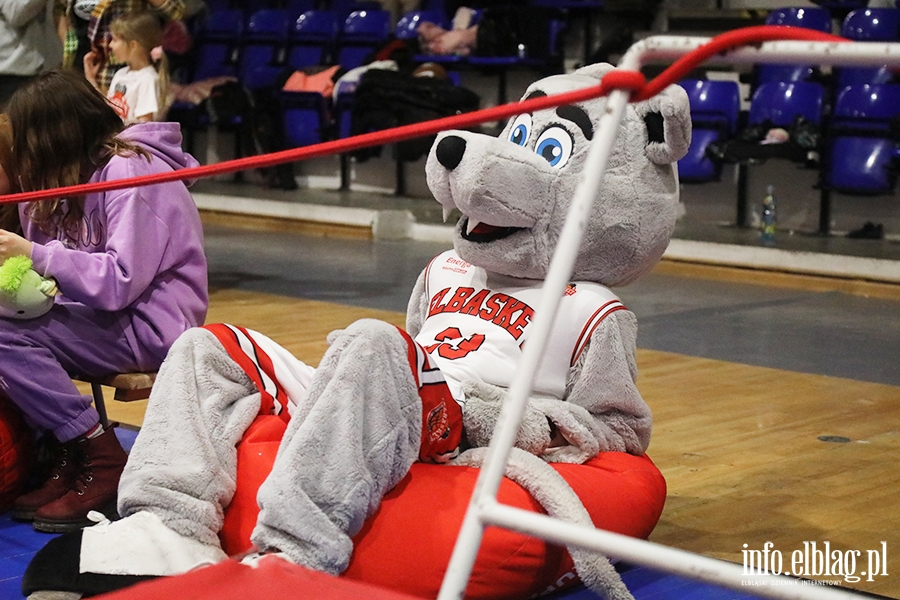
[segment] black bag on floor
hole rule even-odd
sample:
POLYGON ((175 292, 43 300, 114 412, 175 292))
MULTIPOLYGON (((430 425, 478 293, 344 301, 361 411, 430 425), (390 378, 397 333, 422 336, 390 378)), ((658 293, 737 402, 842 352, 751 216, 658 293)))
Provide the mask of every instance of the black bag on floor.
MULTIPOLYGON (((416 77, 402 72, 378 69, 370 69, 363 74, 354 94, 351 111, 351 135, 357 135, 473 111, 479 108, 480 98, 475 92, 460 86, 455 86, 448 80, 429 77, 416 77)), ((432 135, 408 140, 397 144, 398 156, 402 161, 415 161, 427 154, 436 136, 432 135)), ((353 156, 361 161, 381 154, 381 147, 370 147, 354 151, 353 156)))

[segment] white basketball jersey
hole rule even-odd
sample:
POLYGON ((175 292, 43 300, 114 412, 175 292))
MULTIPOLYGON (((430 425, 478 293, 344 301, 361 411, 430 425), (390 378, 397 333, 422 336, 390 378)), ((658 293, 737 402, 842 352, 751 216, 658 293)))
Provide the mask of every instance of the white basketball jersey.
MULTIPOLYGON (((463 261, 452 249, 434 258, 426 269, 425 292, 429 301, 428 314, 416 339, 428 351, 444 374, 451 391, 459 403, 464 401, 460 381, 475 380, 507 388, 513 380, 531 329, 530 325, 542 292, 542 281, 518 279, 492 273, 463 261)), ((569 284, 560 306, 532 393, 533 397, 564 398, 567 371, 574 364, 597 325, 612 312, 625 309, 619 299, 606 287, 589 281, 569 284)))

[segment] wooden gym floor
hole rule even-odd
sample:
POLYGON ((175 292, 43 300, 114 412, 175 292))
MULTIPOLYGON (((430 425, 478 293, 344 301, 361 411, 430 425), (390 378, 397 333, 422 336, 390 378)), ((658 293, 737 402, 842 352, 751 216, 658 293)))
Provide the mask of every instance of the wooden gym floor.
MULTIPOLYGON (((666 263, 646 278, 618 292, 639 318, 639 388, 654 412, 654 432, 649 453, 668 480, 667 505, 651 541, 742 564, 743 550, 762 550, 768 541, 789 567, 792 553, 814 542, 818 548, 862 553, 856 572, 864 571, 867 551, 887 551, 885 573, 856 582, 812 574, 811 579, 841 581, 841 586, 900 599, 900 508, 900 365, 899 286, 704 268, 666 263)), ((228 321, 264 332, 306 361, 316 365, 325 348, 325 334, 365 316, 403 325, 406 297, 418 272, 443 245, 331 237, 332 231, 303 232, 240 228, 206 220, 212 294, 208 322, 228 321)), ((146 403, 110 403, 110 417, 139 427, 146 403)))

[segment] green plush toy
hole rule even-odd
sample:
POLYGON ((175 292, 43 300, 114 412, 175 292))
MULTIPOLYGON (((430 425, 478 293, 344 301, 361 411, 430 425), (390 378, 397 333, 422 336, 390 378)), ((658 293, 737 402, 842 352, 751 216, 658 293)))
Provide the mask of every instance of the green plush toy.
POLYGON ((30 258, 22 255, 8 258, 0 267, 0 317, 18 319, 31 319, 42 315, 49 311, 58 292, 56 282, 51 278, 44 278, 32 269, 32 262, 30 258))

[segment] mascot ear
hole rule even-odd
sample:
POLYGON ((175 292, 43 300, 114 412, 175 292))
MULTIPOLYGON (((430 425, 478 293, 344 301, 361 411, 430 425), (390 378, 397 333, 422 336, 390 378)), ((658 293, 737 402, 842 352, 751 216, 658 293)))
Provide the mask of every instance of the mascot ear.
POLYGON ((594 78, 599 81, 606 74, 614 69, 613 65, 606 63, 594 63, 581 67, 574 72, 575 75, 580 75, 594 78))
POLYGON ((690 109, 687 94, 681 86, 673 84, 652 98, 633 105, 639 116, 643 118, 648 128, 648 144, 645 149, 645 154, 653 163, 662 165, 676 162, 686 154, 691 142, 691 124, 690 109))

